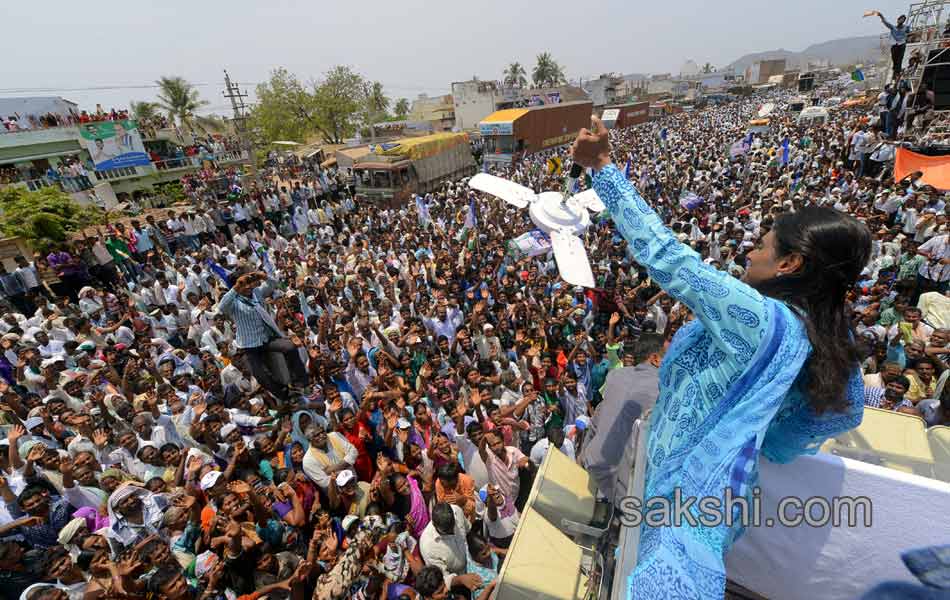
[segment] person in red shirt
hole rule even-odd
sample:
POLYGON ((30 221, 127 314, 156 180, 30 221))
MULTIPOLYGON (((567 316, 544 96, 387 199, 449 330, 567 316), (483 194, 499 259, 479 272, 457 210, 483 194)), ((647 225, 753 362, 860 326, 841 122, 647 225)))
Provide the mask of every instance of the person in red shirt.
POLYGON ((372 440, 372 432, 363 415, 357 416, 351 408, 343 408, 337 414, 339 425, 338 431, 356 448, 358 453, 354 468, 360 481, 372 482, 374 471, 373 462, 367 447, 372 440))

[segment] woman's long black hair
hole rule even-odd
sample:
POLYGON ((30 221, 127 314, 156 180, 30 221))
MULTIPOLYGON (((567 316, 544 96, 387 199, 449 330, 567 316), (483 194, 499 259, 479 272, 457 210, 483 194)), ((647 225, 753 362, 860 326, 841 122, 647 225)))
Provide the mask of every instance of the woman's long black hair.
POLYGON ((870 258, 871 236, 867 227, 855 218, 831 208, 808 207, 796 212, 783 214, 776 218, 773 229, 776 258, 796 253, 802 257, 803 265, 798 271, 773 278, 755 285, 758 291, 799 309, 799 316, 803 320, 812 348, 811 354, 805 365, 808 397, 812 408, 819 414, 830 410, 843 412, 847 406, 847 382, 860 357, 845 309, 846 296, 870 258))

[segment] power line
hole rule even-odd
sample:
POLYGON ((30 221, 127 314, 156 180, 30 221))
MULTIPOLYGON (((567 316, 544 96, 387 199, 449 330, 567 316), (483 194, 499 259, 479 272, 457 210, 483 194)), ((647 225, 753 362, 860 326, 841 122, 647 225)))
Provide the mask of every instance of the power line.
MULTIPOLYGON (((84 87, 45 87, 23 88, 0 88, 0 94, 15 93, 68 92, 102 91, 106 91, 132 89, 151 89, 160 88, 160 85, 153 83, 151 84, 107 85, 84 87)), ((193 83, 189 82, 192 87, 215 87, 219 84, 207 83, 193 83)), ((257 85, 256 83, 246 82, 237 82, 238 85, 257 85)))
MULTIPOLYGON (((154 89, 162 87, 154 82, 146 84, 107 84, 84 87, 74 87, 62 86, 0 88, 0 94, 45 93, 66 92, 112 91, 119 90, 142 89, 154 89)), ((390 90, 403 90, 410 91, 446 89, 449 86, 441 85, 419 84, 397 85, 383 83, 384 88, 390 90)), ((188 82, 194 87, 215 87, 220 84, 201 82, 188 82)), ((263 82, 233 82, 238 85, 251 86, 256 86, 263 82)))

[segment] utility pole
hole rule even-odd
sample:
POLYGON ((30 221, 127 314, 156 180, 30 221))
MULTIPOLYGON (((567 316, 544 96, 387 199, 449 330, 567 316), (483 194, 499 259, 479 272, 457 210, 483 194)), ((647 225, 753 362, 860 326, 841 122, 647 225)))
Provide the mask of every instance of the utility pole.
POLYGON ((224 70, 225 86, 227 87, 223 93, 224 97, 229 99, 231 103, 233 111, 233 115, 232 120, 234 124, 236 132, 239 138, 242 150, 246 152, 249 158, 252 178, 256 184, 258 178, 257 174, 256 159, 252 141, 248 131, 246 105, 243 99, 248 97, 246 91, 242 93, 239 89, 237 84, 231 81, 228 72, 224 70))

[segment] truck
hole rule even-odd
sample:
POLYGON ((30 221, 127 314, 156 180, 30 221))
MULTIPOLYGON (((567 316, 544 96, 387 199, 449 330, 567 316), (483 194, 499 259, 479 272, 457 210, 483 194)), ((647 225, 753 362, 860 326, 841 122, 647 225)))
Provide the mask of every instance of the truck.
POLYGON ((475 174, 477 170, 467 134, 443 132, 425 136, 404 138, 388 142, 369 145, 369 151, 354 160, 353 168, 357 198, 389 207, 400 207, 410 202, 415 194, 423 194, 434 191, 444 182, 475 174))
POLYGON ((618 128, 616 129, 624 128, 644 123, 650 120, 649 110, 650 106, 650 102, 638 102, 619 105, 607 106, 604 110, 601 118, 605 126, 609 129, 618 128))
POLYGON ((593 106, 592 102, 583 100, 526 108, 504 109, 491 114, 479 123, 479 131, 482 137, 484 150, 483 159, 488 164, 512 164, 531 154, 564 145, 573 141, 581 128, 589 127, 593 106))

